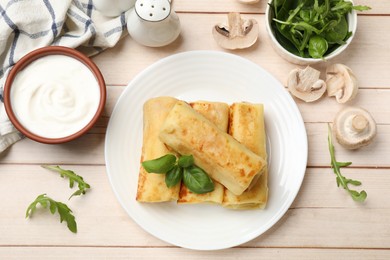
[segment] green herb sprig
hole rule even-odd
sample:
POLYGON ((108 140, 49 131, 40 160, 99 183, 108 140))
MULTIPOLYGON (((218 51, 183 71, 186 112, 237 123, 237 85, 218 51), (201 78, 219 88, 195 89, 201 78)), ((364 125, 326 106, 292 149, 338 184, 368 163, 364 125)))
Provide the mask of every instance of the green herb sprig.
POLYGON ((150 160, 142 162, 142 165, 148 173, 165 174, 165 182, 168 187, 172 187, 178 184, 182 179, 185 186, 192 192, 197 194, 201 194, 213 191, 214 189, 214 184, 212 180, 204 170, 198 167, 194 163, 194 159, 192 155, 183 155, 178 158, 172 154, 168 154, 153 160, 150 160))
POLYGON ((306 58, 322 58, 346 42, 352 34, 348 29, 347 14, 354 10, 361 11, 370 10, 370 7, 358 5, 354 6, 350 1, 344 0, 274 0, 269 4, 274 17, 271 24, 278 42, 288 51, 298 56, 306 58))
POLYGON ((78 190, 73 193, 69 198, 69 200, 74 196, 80 196, 81 194, 85 194, 88 188, 89 190, 90 186, 90 185, 84 181, 83 177, 82 177, 78 175, 74 172, 70 170, 65 170, 58 166, 44 165, 42 165, 43 168, 59 173, 62 178, 67 177, 69 180, 69 184, 70 188, 73 188, 75 181, 78 185, 78 190))
POLYGON ((332 140, 331 128, 328 124, 328 142, 329 150, 331 158, 331 166, 336 176, 337 187, 343 187, 351 196, 354 201, 360 202, 364 202, 367 197, 367 193, 363 190, 360 192, 350 189, 348 185, 350 184, 356 186, 360 186, 362 183, 359 181, 351 179, 348 179, 341 174, 340 168, 342 167, 346 167, 352 164, 352 162, 338 162, 335 157, 335 151, 334 146, 332 140))
POLYGON ((77 233, 77 223, 76 223, 74 215, 72 214, 72 210, 65 204, 61 202, 56 201, 52 199, 44 194, 40 194, 28 207, 26 213, 26 218, 31 217, 36 210, 37 209, 37 205, 39 204, 44 208, 49 208, 50 212, 54 215, 57 211, 60 216, 60 220, 61 224, 64 220, 65 221, 69 230, 74 233, 77 233))

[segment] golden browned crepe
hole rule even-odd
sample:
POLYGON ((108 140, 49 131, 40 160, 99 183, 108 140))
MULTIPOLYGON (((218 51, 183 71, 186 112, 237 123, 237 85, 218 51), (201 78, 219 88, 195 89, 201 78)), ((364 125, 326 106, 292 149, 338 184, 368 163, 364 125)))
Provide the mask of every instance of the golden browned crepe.
MULTIPOLYGON (((266 143, 266 137, 264 123, 264 112, 263 105, 259 104, 241 103, 234 103, 230 109, 230 125, 229 132, 233 137, 266 160, 267 160, 266 143)), ((242 194, 238 196, 226 189, 225 188, 223 206, 228 208, 237 209, 247 209, 264 208, 266 205, 268 197, 268 187, 267 185, 268 171, 266 166, 262 175, 260 175, 258 179, 253 181, 253 185, 251 184, 249 188, 242 194)))
POLYGON ((184 102, 178 101, 169 113, 164 122, 159 136, 160 140, 181 154, 192 154, 195 160, 195 164, 204 170, 215 180, 219 182, 235 195, 240 195, 246 190, 256 175, 261 174, 263 169, 266 165, 266 161, 233 138, 233 137, 224 132, 203 116, 195 111, 191 106, 184 102))
MULTIPOLYGON (((216 125, 220 129, 226 133, 228 129, 229 111, 229 107, 226 103, 216 102, 200 101, 195 102, 191 102, 190 105, 194 110, 201 114, 216 125)), ((221 204, 223 199, 224 191, 224 187, 218 182, 214 181, 214 191, 207 193, 201 194, 197 194, 192 192, 182 183, 179 195, 178 204, 186 204, 203 203, 205 202, 221 204)))
MULTIPOLYGON (((143 110, 143 145, 142 149, 141 162, 158 158, 168 153, 172 153, 158 137, 161 127, 170 110, 172 109, 178 100, 170 97, 159 97, 148 100, 144 105, 143 110)), ((161 174, 147 173, 141 165, 139 174, 137 195, 135 200, 142 202, 154 202, 177 201, 179 194, 180 184, 170 188, 167 187, 165 183, 165 174, 161 174)))

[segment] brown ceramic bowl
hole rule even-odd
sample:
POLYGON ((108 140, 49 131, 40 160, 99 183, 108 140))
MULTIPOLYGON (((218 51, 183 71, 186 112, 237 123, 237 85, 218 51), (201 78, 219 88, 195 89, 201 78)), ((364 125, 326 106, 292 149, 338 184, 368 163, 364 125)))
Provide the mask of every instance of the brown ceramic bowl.
POLYGON ((48 144, 57 144, 71 141, 83 135, 96 123, 104 108, 106 100, 106 87, 104 79, 98 67, 85 55, 73 49, 59 46, 48 46, 50 47, 45 47, 32 51, 20 59, 11 70, 6 80, 4 88, 4 105, 9 118, 12 123, 22 134, 31 139, 38 142, 48 144), (100 98, 97 110, 92 119, 77 132, 68 136, 57 138, 53 138, 37 135, 28 130, 28 128, 21 124, 14 113, 11 98, 11 89, 16 76, 19 72, 28 66, 32 62, 48 55, 64 55, 76 59, 85 65, 92 73, 95 77, 100 90, 100 98))

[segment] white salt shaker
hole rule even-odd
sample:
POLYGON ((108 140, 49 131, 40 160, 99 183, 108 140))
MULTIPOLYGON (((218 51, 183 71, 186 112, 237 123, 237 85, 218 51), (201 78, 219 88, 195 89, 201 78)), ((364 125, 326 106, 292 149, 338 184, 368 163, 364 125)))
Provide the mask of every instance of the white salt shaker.
POLYGON ((180 34, 180 21, 176 13, 172 9, 170 0, 137 0, 134 7, 129 14, 127 22, 127 28, 130 35, 135 41, 143 45, 151 47, 159 47, 167 45, 173 42, 180 34))
POLYGON ((135 0, 93 0, 93 4, 98 11, 105 16, 111 17, 115 17, 128 10, 134 6, 135 2, 135 0))

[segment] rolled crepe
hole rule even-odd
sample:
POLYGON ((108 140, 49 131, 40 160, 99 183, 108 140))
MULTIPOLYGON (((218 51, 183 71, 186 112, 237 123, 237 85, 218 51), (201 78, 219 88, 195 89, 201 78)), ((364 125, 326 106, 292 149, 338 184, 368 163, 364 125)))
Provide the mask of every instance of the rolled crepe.
MULTIPOLYGON (((233 137, 266 160, 267 160, 266 143, 266 136, 264 124, 264 112, 263 105, 259 104, 241 103, 234 103, 230 109, 230 125, 229 132, 233 137)), ((268 197, 268 188, 267 184, 268 172, 267 167, 265 167, 262 175, 260 175, 258 179, 253 181, 253 184, 242 194, 238 196, 226 189, 225 188, 223 206, 228 208, 237 209, 249 209, 264 208, 266 205, 268 197)))
POLYGON ((248 187, 255 176, 261 173, 266 164, 264 160, 232 137, 219 129, 215 125, 193 109, 186 102, 178 101, 169 113, 163 125, 159 136, 160 140, 181 154, 191 154, 194 156, 195 164, 204 170, 215 180, 219 182, 234 194, 239 195, 243 193, 248 187))
MULTIPOLYGON (((174 106, 178 100, 170 97, 159 97, 148 100, 144 105, 143 110, 143 144, 142 149, 141 162, 158 158, 168 153, 172 153, 158 137, 162 125, 169 112, 174 106)), ((141 165, 139 174, 137 195, 135 200, 142 202, 154 202, 177 201, 179 194, 180 184, 170 188, 167 187, 165 183, 165 174, 160 174, 148 173, 141 165)))
MULTIPOLYGON (((229 112, 229 106, 225 103, 216 102, 200 101, 195 102, 191 102, 190 105, 193 109, 205 117, 217 126, 222 132, 227 132, 228 128, 229 112)), ((197 194, 192 192, 182 183, 179 195, 178 204, 187 204, 204 203, 206 202, 211 203, 222 204, 223 197, 224 193, 224 187, 218 182, 214 181, 214 191, 202 194, 197 194)))

